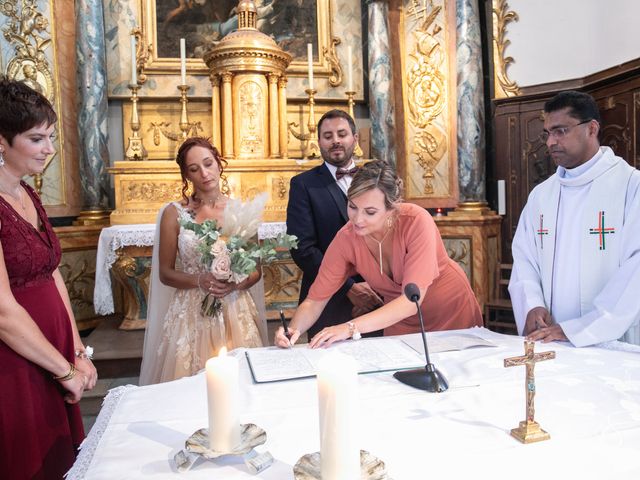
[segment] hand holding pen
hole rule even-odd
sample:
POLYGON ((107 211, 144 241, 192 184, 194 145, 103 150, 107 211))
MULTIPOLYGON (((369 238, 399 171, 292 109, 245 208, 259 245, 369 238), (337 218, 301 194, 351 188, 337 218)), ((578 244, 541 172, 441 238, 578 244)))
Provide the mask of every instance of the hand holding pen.
POLYGON ((283 348, 291 348, 300 335, 300 332, 296 329, 289 329, 287 326, 284 314, 282 310, 280 312, 280 318, 282 325, 276 332, 274 342, 276 346, 283 348))

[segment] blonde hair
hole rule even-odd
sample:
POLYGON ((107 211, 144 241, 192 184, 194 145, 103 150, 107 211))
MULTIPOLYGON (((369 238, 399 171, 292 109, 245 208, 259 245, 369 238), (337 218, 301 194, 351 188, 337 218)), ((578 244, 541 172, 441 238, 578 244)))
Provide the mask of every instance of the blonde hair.
POLYGON ((351 185, 348 191, 347 195, 350 200, 368 191, 378 188, 384 195, 384 202, 387 210, 394 208, 394 205, 402 201, 402 197, 403 183, 394 170, 387 162, 380 160, 374 160, 367 163, 360 168, 353 178, 351 185))

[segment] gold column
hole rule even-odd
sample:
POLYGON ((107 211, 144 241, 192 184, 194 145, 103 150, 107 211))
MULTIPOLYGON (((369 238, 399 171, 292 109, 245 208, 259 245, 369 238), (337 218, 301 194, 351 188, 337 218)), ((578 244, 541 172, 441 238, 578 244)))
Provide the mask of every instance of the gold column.
POLYGON ((278 96, 279 104, 279 123, 278 121, 279 130, 280 154, 282 158, 288 158, 288 134, 287 111, 287 99, 286 92, 287 78, 284 76, 280 76, 278 82, 279 98, 278 96))
POLYGON ((234 135, 233 128, 232 88, 231 83, 233 74, 229 72, 224 72, 221 74, 223 83, 222 96, 222 117, 221 119, 223 139, 222 144, 222 156, 228 159, 234 157, 234 150, 233 139, 234 135))
POLYGON ((216 148, 221 149, 221 125, 222 121, 220 111, 220 77, 216 74, 212 73, 210 77, 212 88, 212 140, 213 144, 216 148))
POLYGON ((279 75, 271 73, 267 75, 269 87, 269 133, 270 141, 269 150, 271 158, 275 158, 280 157, 279 126, 279 116, 278 109, 279 105, 278 90, 278 81, 279 75))

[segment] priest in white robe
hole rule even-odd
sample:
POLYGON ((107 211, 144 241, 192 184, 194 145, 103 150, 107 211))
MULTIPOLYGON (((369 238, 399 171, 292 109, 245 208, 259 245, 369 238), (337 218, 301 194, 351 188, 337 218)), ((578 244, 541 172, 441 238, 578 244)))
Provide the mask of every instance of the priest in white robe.
POLYGON ((569 340, 574 346, 586 346, 621 338, 637 342, 640 311, 640 172, 615 155, 609 147, 601 147, 598 138, 601 117, 593 97, 580 92, 568 91, 560 93, 544 105, 544 137, 551 156, 558 167, 556 173, 533 190, 521 215, 512 246, 513 268, 509 286, 518 332, 533 340, 569 340))

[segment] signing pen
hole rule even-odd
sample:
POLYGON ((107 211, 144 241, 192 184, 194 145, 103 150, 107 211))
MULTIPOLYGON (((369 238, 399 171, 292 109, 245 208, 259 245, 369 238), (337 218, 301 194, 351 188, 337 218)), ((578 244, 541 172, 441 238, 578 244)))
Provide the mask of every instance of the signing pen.
POLYGON ((291 335, 286 324, 285 318, 284 314, 282 310, 279 311, 281 322, 284 330, 284 334, 290 341, 291 335))

